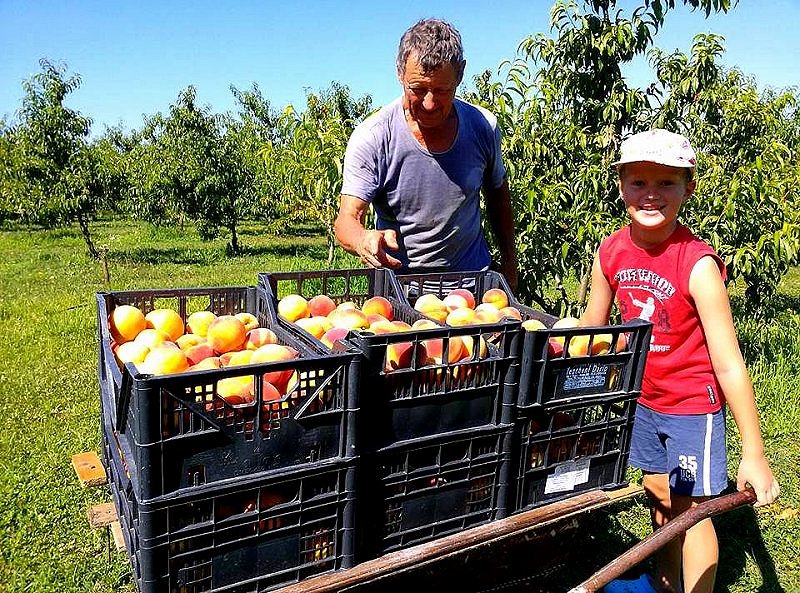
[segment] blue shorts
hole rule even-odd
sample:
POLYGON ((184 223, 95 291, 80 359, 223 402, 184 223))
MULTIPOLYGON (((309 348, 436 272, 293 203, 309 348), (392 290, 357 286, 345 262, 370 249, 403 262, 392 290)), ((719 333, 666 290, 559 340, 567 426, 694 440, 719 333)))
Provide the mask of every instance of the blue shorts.
POLYGON ((690 415, 680 415, 659 413, 639 404, 636 409, 631 445, 629 464, 647 472, 668 474, 670 487, 673 492, 679 495, 695 497, 713 496, 721 493, 727 487, 727 468, 725 434, 725 408, 714 413, 690 415))

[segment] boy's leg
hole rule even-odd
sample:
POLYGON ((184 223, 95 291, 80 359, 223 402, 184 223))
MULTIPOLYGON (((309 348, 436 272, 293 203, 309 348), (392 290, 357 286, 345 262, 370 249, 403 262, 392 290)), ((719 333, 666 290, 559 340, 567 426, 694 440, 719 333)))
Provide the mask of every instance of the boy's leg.
MULTIPOLYGON (((680 539, 675 539, 670 542, 660 549, 655 555, 656 568, 653 580, 661 593, 679 593, 681 578, 681 560, 682 548, 680 539)), ((644 473, 643 478, 643 487, 647 495, 650 505, 651 518, 654 530, 666 524, 672 517, 672 501, 668 475, 659 473, 644 473)))
MULTIPOLYGON (((718 542, 713 524, 710 519, 705 519, 686 531, 682 539, 682 560, 684 593, 712 593, 714 586, 716 571, 719 557, 718 542)), ((703 497, 689 497, 673 494, 671 504, 675 516, 709 498, 703 497)))

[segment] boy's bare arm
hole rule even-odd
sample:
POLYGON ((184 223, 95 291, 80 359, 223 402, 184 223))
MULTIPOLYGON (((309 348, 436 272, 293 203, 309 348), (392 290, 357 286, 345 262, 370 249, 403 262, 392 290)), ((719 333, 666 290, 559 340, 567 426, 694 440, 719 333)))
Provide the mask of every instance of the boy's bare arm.
POLYGON ((596 255, 592 266, 591 287, 587 307, 584 313, 581 317, 581 326, 595 326, 607 324, 613 303, 613 294, 610 286, 602 271, 599 261, 599 257, 596 255))
POLYGON ((689 290, 695 302, 705 334, 713 368, 735 420, 742 443, 742 456, 737 477, 737 486, 740 490, 749 482, 758 497, 758 504, 769 504, 778 496, 779 488, 766 459, 752 385, 739 347, 732 316, 727 291, 717 264, 712 257, 703 257, 697 262, 690 275, 689 290))

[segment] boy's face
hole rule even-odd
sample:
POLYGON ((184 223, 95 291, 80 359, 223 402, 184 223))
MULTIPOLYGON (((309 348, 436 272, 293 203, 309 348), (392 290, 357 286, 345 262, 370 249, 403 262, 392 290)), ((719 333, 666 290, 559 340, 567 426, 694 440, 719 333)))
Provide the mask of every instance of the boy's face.
POLYGON ((649 162, 636 162, 624 165, 620 175, 619 188, 632 223, 642 230, 654 232, 661 230, 670 232, 675 225, 680 208, 685 200, 693 193, 696 183, 688 180, 688 169, 667 166, 649 162))

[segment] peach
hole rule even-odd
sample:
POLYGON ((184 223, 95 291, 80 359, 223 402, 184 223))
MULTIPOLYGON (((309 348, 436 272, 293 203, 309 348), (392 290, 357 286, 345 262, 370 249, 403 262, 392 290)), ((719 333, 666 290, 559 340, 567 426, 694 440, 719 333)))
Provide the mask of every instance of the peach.
MULTIPOLYGON (((591 352, 592 355, 599 355, 608 354, 611 350, 612 344, 614 341, 612 334, 598 334, 594 336, 591 352)), ((627 340, 624 333, 620 333, 617 338, 615 352, 623 352, 626 348, 627 344, 627 340)))
POLYGON ((570 357, 586 356, 589 352, 589 344, 590 336, 586 334, 579 334, 577 335, 570 336, 568 345, 567 346, 567 350, 570 357))
POLYGON ((246 331, 249 331, 258 328, 260 325, 257 318, 252 314, 248 312, 240 312, 234 315, 234 316, 242 322, 245 327, 246 331))
POLYGON ((559 338, 555 337, 550 337, 548 340, 548 356, 553 357, 562 357, 564 349, 564 342, 563 337, 559 338))
POLYGON ((528 331, 535 331, 545 329, 548 327, 541 321, 535 318, 531 318, 526 320, 522 322, 522 328, 528 331))
POLYGON ((398 332, 410 331, 411 325, 401 320, 395 320, 391 322, 394 326, 398 332))
POLYGON ((206 337, 209 325, 216 319, 217 315, 211 311, 204 310, 202 311, 197 311, 189 315, 186 322, 186 330, 192 334, 196 334, 202 337, 206 337))
POLYGON ((463 336, 462 339, 466 353, 465 357, 471 360, 475 358, 481 360, 488 357, 488 345, 486 339, 482 336, 463 336), (477 358, 475 355, 475 343, 477 340, 478 346, 477 358))
POLYGON ((419 361, 424 355, 424 351, 418 347, 416 348, 414 342, 401 342, 387 345, 385 357, 385 371, 388 372, 410 367, 412 363, 415 352, 416 351, 419 361))
POLYGON ((145 358, 150 351, 150 349, 147 345, 133 341, 129 341, 119 345, 115 352, 115 356, 121 367, 125 362, 130 362, 137 366, 144 362, 145 358))
POLYGON ((463 308, 468 308, 472 309, 474 307, 470 307, 468 301, 463 295, 450 293, 445 297, 442 301, 448 311, 452 312, 456 309, 463 308))
POLYGON ((295 294, 289 294, 281 299, 278 303, 277 311, 280 316, 288 321, 293 322, 300 318, 311 316, 310 313, 307 300, 302 296, 295 294))
POLYGON ((399 329, 394 322, 387 320, 381 320, 383 321, 378 321, 370 325, 369 328, 373 333, 378 335, 391 333, 395 333, 399 331, 399 329))
POLYGON ((499 310, 491 306, 481 309, 482 304, 475 308, 475 323, 483 324, 496 323, 502 320, 502 317, 499 310))
POLYGON ((268 381, 262 381, 262 401, 272 401, 279 400, 283 397, 278 390, 273 384, 268 381))
POLYGON ((338 310, 354 310, 359 309, 355 302, 351 301, 345 301, 341 303, 335 308, 338 310))
POLYGON ((367 299, 362 306, 361 309, 366 315, 375 314, 380 314, 390 321, 394 319, 393 314, 393 307, 390 301, 384 297, 380 296, 374 296, 367 299))
POLYGON ((226 366, 240 366, 245 365, 250 363, 252 358, 255 351, 253 350, 239 350, 231 353, 226 366))
POLYGON ((345 328, 337 327, 333 327, 324 333, 320 340, 327 348, 333 349, 334 343, 338 340, 343 339, 347 335, 349 331, 345 328))
POLYGON ((274 344, 278 342, 277 336, 274 331, 268 328, 258 327, 247 332, 245 338, 244 348, 248 350, 254 350, 266 344, 274 344))
POLYGON ((326 316, 337 307, 335 303, 329 296, 323 294, 315 296, 308 300, 309 316, 326 316))
MULTIPOLYGON (((447 345, 447 363, 453 363, 459 361, 469 354, 461 337, 454 336, 449 338, 447 345)), ((422 342, 428 357, 431 358, 434 364, 442 364, 444 359, 445 339, 430 339, 422 342)))
POLYGON ((228 366, 233 355, 233 354, 238 351, 232 351, 224 353, 223 353, 218 356, 219 359, 222 367, 226 367, 228 366))
POLYGON ((370 326, 366 315, 361 311, 357 309, 337 309, 329 314, 328 319, 333 327, 341 327, 349 329, 364 329, 370 326))
POLYGON ((501 319, 506 318, 511 318, 516 319, 521 321, 522 317, 521 312, 516 307, 512 306, 508 306, 499 310, 501 319))
POLYGON ((475 310, 465 307, 457 309, 449 313, 444 322, 452 326, 463 326, 476 323, 476 315, 475 310))
POLYGON ((318 339, 320 339, 328 329, 331 329, 332 324, 326 317, 316 316, 314 317, 302 318, 295 321, 296 325, 318 339))
POLYGON ((186 357, 190 365, 195 365, 207 358, 216 357, 216 352, 210 345, 204 342, 190 347, 185 350, 186 357))
POLYGON ((423 318, 417 320, 411 325, 412 329, 434 329, 442 327, 432 320, 427 318, 423 318))
POLYGON ((209 370, 223 368, 219 357, 212 356, 212 357, 205 358, 199 362, 191 366, 187 369, 188 371, 209 370))
POLYGON ((244 345, 246 338, 246 330, 244 324, 234 316, 230 315, 223 315, 217 317, 208 327, 206 338, 208 343, 217 353, 221 354, 239 349, 244 345))
POLYGON ((498 310, 508 306, 509 304, 509 300, 508 296, 504 290, 500 288, 491 288, 484 293, 482 299, 482 303, 489 303, 495 305, 498 310))
POLYGON ((431 293, 427 293, 420 296, 416 301, 414 305, 415 310, 427 315, 427 311, 438 310, 447 310, 447 308, 443 301, 436 295, 431 293))
POLYGON ((174 310, 166 308, 155 309, 147 313, 145 317, 146 323, 148 328, 153 328, 161 331, 168 335, 170 341, 175 341, 179 337, 184 334, 185 328, 184 322, 180 315, 174 310))
POLYGON ((190 333, 179 336, 175 341, 179 348, 185 351, 189 348, 205 342, 204 338, 196 334, 190 333))
POLYGON ((470 290, 463 288, 457 288, 452 290, 448 294, 448 296, 453 295, 459 295, 465 299, 469 308, 475 308, 476 303, 475 298, 473 294, 470 290))
POLYGON ((189 364, 186 355, 178 348, 173 348, 158 346, 149 352, 139 368, 144 373, 159 375, 178 373, 188 370, 189 364))
MULTIPOLYGON (((280 344, 267 344, 254 351, 250 363, 263 363, 284 361, 296 359, 299 353, 291 347, 280 344)), ((283 370, 264 373, 263 379, 271 383, 280 391, 285 392, 285 387, 295 369, 289 368, 283 370)))
POLYGON ((113 339, 118 345, 133 340, 140 332, 146 328, 146 321, 145 316, 140 309, 131 305, 121 305, 114 308, 109 317, 109 330, 113 339))
POLYGON ((381 322, 385 322, 391 321, 382 315, 373 313, 367 315, 367 317, 370 327, 376 323, 381 322))
POLYGON ((134 340, 138 343, 148 346, 151 350, 162 343, 169 341, 169 336, 162 331, 152 328, 146 328, 139 333, 134 340))
POLYGON ((217 395, 232 405, 238 405, 254 402, 252 376, 248 382, 244 382, 238 377, 227 377, 217 381, 217 395))
MULTIPOLYGON (((559 319, 553 324, 552 329, 572 328, 577 327, 581 324, 577 318, 570 316, 568 316, 563 318, 559 319)), ((555 336, 550 339, 558 342, 563 346, 565 341, 563 336, 555 336)))

